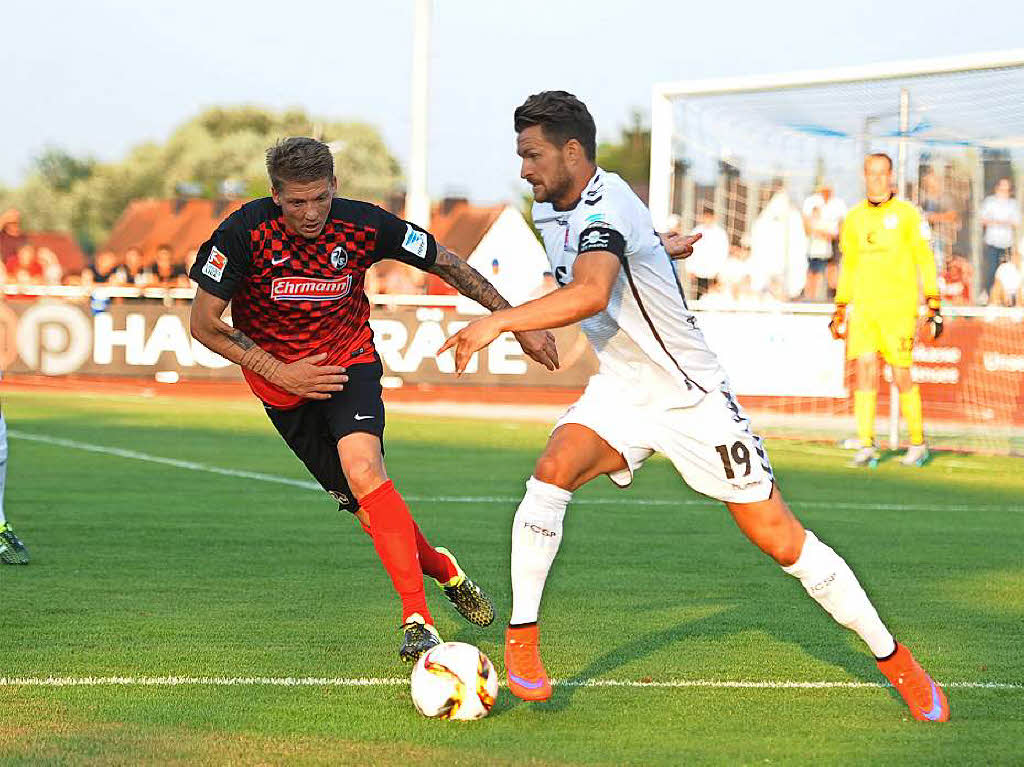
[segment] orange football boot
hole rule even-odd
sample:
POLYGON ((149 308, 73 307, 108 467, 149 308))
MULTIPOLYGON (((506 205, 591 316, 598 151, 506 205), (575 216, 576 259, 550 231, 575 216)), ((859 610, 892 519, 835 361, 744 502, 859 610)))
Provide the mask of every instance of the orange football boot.
POLYGON ((941 687, 932 680, 905 646, 897 643, 895 654, 884 660, 876 661, 879 669, 895 688, 908 706, 912 715, 916 720, 944 722, 950 718, 950 710, 945 694, 941 687))
POLYGON ((510 692, 521 699, 529 701, 548 700, 552 694, 552 688, 538 651, 539 634, 537 623, 524 626, 509 626, 506 631, 505 660, 507 678, 510 692))

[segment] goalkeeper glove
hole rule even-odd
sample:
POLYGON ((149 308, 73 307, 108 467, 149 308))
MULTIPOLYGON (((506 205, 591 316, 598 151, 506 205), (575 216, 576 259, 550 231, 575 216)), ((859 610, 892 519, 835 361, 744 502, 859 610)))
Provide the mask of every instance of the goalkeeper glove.
POLYGON ((831 320, 829 324, 829 329, 834 339, 838 340, 846 337, 846 305, 837 303, 831 320))
POLYGON ((936 297, 927 297, 928 315, 926 319, 926 327, 932 340, 936 340, 941 336, 944 329, 944 322, 940 312, 941 306, 940 299, 936 297))

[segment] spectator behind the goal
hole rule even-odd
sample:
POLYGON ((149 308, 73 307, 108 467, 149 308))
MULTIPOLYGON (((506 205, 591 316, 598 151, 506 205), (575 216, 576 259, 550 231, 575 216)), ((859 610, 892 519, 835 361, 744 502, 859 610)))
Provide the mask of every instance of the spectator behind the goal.
POLYGON ((939 286, 942 300, 953 305, 969 305, 971 301, 974 270, 970 262, 959 253, 953 252, 946 258, 942 272, 939 277, 939 286))
POLYGON ((152 269, 147 264, 142 252, 139 248, 133 247, 126 250, 124 256, 125 278, 125 284, 132 287, 148 287, 154 280, 152 269))
POLYGON ((753 291, 759 294, 768 292, 777 298, 785 300, 797 297, 803 291, 807 269, 807 239, 800 211, 794 206, 785 190, 780 187, 772 196, 765 207, 753 222, 750 238, 750 256, 747 263, 753 291))
POLYGON ((834 196, 832 188, 826 184, 821 184, 817 191, 804 200, 802 212, 805 230, 808 238, 808 267, 803 296, 806 300, 821 301, 833 296, 837 277, 838 241, 841 223, 847 212, 847 206, 843 200, 834 196))
POLYGON ((1003 178, 996 182, 993 194, 983 200, 979 215, 984 229, 984 253, 982 279, 982 290, 989 294, 993 290, 996 271, 1002 262, 1007 259, 1021 224, 1020 204, 1011 195, 1010 179, 1003 178))
POLYGON ((693 244, 693 254, 687 260, 678 262, 683 265, 691 281, 691 289, 698 300, 707 293, 729 255, 729 237, 724 228, 717 223, 714 209, 709 206, 703 206, 700 222, 691 233, 701 235, 701 239, 693 244))
POLYGON ((43 266, 37 257, 36 248, 30 244, 23 244, 12 258, 8 259, 5 265, 9 281, 19 285, 37 285, 43 283, 44 271, 43 266))
POLYGON ((50 285, 61 285, 63 277, 63 269, 55 252, 46 247, 39 247, 36 252, 36 257, 41 269, 41 277, 43 284, 50 285))
POLYGON ((937 270, 942 270, 946 259, 951 255, 953 244, 956 240, 960 224, 960 218, 951 195, 945 191, 942 177, 930 166, 922 166, 920 174, 919 204, 930 231, 930 245, 935 257, 937 270))
POLYGON ((1022 270, 1022 249, 1024 249, 1024 236, 1017 247, 1012 249, 1009 258, 1002 263, 996 270, 990 296, 989 304, 994 306, 1013 307, 1024 306, 1024 270, 1022 270))
POLYGON ((82 284, 87 286, 93 284, 110 284, 114 285, 123 284, 126 278, 125 271, 119 259, 114 251, 108 249, 100 251, 95 255, 92 265, 82 272, 82 284))
POLYGON ((26 242, 26 238, 20 228, 20 214, 18 210, 11 208, 0 213, 0 262, 7 268, 12 263, 18 251, 26 242))
POLYGON ((188 277, 182 264, 174 260, 172 248, 168 245, 159 245, 156 251, 153 273, 154 282, 157 286, 166 288, 181 287, 187 287, 189 283, 188 277))
POLYGON ((732 246, 729 250, 729 255, 706 292, 695 305, 703 309, 725 308, 729 309, 755 307, 763 304, 766 299, 771 300, 770 296, 755 292, 751 286, 751 278, 748 265, 749 261, 749 250, 741 246, 732 246))

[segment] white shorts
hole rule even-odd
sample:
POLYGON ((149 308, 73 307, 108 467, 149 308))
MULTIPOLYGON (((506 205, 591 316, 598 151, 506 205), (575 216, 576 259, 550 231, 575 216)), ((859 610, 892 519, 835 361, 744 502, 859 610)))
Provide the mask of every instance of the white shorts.
POLYGON ((667 407, 636 402, 636 384, 628 384, 606 375, 598 374, 591 378, 581 398, 564 414, 554 428, 571 423, 582 425, 595 432, 623 456, 628 468, 608 474, 610 479, 622 488, 632 483, 633 475, 654 452, 666 455, 689 487, 702 494, 721 501, 744 503, 763 501, 770 496, 774 481, 773 472, 762 439, 751 431, 750 422, 730 391, 727 380, 691 407, 667 407))

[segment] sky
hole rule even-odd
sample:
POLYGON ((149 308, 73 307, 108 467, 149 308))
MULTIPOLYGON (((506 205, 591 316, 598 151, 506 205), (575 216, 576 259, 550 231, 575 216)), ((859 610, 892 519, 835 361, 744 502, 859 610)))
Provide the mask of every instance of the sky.
MULTIPOLYGON (((483 203, 515 199, 521 193, 511 113, 530 93, 548 89, 568 89, 587 103, 597 122, 599 139, 614 139, 635 107, 648 112, 653 82, 789 71, 1019 48, 1024 17, 1021 0, 991 0, 973 6, 960 0, 862 0, 847 2, 633 0, 626 2, 434 0, 432 28, 429 187, 432 196, 460 195, 483 203)), ((5 34, 0 59, 5 102, 0 127, 0 184, 18 185, 35 155, 48 144, 104 160, 119 160, 137 143, 165 139, 176 126, 209 105, 252 103, 277 108, 300 106, 317 116, 365 121, 378 126, 392 152, 404 163, 409 155, 412 0, 270 2, 223 0, 95 0, 85 3, 58 0, 47 3, 10 3, 4 9, 5 34)))

